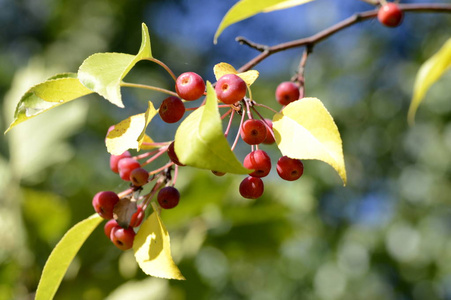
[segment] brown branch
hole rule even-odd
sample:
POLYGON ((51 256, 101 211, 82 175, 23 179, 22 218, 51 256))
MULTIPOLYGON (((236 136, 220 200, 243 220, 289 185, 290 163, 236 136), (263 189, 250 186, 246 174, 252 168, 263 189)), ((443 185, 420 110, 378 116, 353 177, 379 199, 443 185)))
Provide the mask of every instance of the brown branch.
MULTIPOLYGON (((243 37, 239 37, 238 40, 241 44, 245 44, 261 52, 260 54, 255 57, 238 69, 238 72, 243 72, 249 70, 271 55, 284 50, 305 46, 312 47, 316 44, 341 31, 350 26, 363 21, 377 17, 378 8, 374 10, 368 11, 355 14, 352 16, 344 20, 339 22, 332 26, 309 37, 278 44, 273 46, 267 46, 251 42, 243 37)), ((406 12, 420 12, 451 13, 451 4, 399 4, 400 9, 406 12)))

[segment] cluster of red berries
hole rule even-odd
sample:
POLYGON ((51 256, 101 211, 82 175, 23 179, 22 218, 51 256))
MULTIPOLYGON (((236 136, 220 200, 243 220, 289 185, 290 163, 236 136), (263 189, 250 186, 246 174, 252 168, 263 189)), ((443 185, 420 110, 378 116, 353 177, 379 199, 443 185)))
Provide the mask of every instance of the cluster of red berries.
POLYGON ((396 27, 400 25, 402 21, 403 17, 403 12, 396 3, 393 3, 389 2, 391 3, 386 3, 382 5, 378 11, 377 17, 380 23, 386 26, 391 27, 396 27))

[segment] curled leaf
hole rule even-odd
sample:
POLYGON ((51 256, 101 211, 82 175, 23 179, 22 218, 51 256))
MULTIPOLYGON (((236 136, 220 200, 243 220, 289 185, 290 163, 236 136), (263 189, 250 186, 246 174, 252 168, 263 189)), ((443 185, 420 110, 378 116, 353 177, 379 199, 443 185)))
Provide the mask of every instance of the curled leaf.
POLYGON ((303 98, 287 105, 282 112, 275 115, 273 119, 273 126, 276 142, 282 154, 292 158, 301 159, 312 159, 324 161, 330 165, 336 170, 343 181, 344 185, 346 184, 346 174, 342 146, 342 141, 337 127, 332 117, 319 99, 315 98, 303 98))
POLYGON ((71 262, 85 241, 96 227, 98 226, 103 219, 97 213, 78 223, 69 230, 63 237, 53 250, 48 259, 44 267, 38 286, 35 297, 36 300, 45 299, 53 299, 54 296, 71 262))
POLYGON ((276 10, 283 9, 303 4, 313 0, 241 0, 234 5, 226 14, 223 18, 215 34, 214 39, 215 45, 219 36, 225 28, 233 24, 262 12, 268 12, 276 10))
POLYGON ((148 143, 153 140, 145 134, 146 127, 150 122, 157 112, 152 104, 149 100, 148 104, 148 108, 145 113, 143 113, 131 116, 117 124, 114 127, 107 135, 106 140, 107 151, 111 154, 115 155, 119 155, 129 149, 135 149, 140 150, 143 143, 144 142, 148 143))
POLYGON ((158 215, 156 207, 152 204, 154 211, 141 226, 135 237, 133 245, 133 249, 136 260, 143 272, 149 275, 162 278, 184 280, 184 277, 174 262, 171 254, 170 245, 170 240, 168 232, 158 215))
POLYGON ((189 115, 180 125, 175 136, 175 151, 180 162, 187 165, 203 169, 214 170, 218 172, 241 174, 249 174, 250 170, 243 167, 231 150, 226 138, 224 136, 221 120, 218 108, 216 94, 210 82, 207 82, 207 91, 206 104, 202 106, 189 115))
POLYGON ((143 22, 142 27, 142 41, 140 49, 137 55, 133 55, 121 53, 96 53, 87 58, 80 67, 78 73, 78 77, 84 86, 97 93, 114 104, 120 107, 124 107, 121 96, 120 89, 120 85, 121 81, 134 66, 138 62, 143 59, 152 57, 150 42, 150 38, 147 26, 143 22))
POLYGON ((419 105, 427 92, 434 82, 435 83, 451 66, 451 39, 448 39, 446 43, 442 47, 439 51, 426 61, 420 68, 417 74, 416 80, 414 85, 414 89, 413 96, 409 109, 408 114, 408 120, 410 124, 414 123, 415 114, 417 110, 419 105))
POLYGON ((63 74, 58 74, 50 78, 46 81, 36 85, 29 89, 22 97, 17 105, 14 115, 14 120, 5 132, 7 132, 17 125, 40 114, 53 108, 78 98, 92 93, 92 91, 83 86, 78 79, 76 73, 65 73, 63 74))

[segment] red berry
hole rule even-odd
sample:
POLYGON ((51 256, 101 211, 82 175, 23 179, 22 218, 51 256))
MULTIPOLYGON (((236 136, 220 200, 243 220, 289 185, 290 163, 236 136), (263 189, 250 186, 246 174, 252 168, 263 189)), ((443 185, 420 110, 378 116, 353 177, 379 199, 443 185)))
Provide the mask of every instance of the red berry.
POLYGON ((157 198, 158 202, 162 208, 166 209, 170 209, 175 207, 179 204, 180 195, 179 191, 175 188, 171 186, 169 186, 162 188, 159 192, 157 198))
POLYGON ((275 93, 276 99, 281 105, 287 105, 292 102, 299 99, 300 95, 299 89, 297 85, 295 83, 291 82, 283 82, 278 85, 278 86, 275 93))
POLYGON ((104 231, 105 235, 109 238, 112 230, 117 227, 120 228, 120 227, 116 220, 112 219, 111 218, 104 226, 104 231))
POLYGON ((264 185, 262 180, 261 179, 257 177, 250 176, 248 177, 247 177, 241 182, 239 187, 239 191, 242 197, 249 199, 256 199, 260 197, 263 193, 264 189, 264 185))
POLYGON ((403 17, 403 13, 401 9, 399 8, 397 4, 393 3, 387 3, 383 5, 382 5, 379 10, 377 16, 380 23, 386 26, 391 27, 395 27, 401 24, 403 17))
POLYGON ((110 235, 110 239, 114 244, 116 247, 124 251, 129 249, 132 248, 135 235, 135 234, 134 230, 130 227, 126 229, 119 227, 114 227, 111 231, 110 235))
POLYGON ((215 89, 216 95, 219 100, 226 104, 233 104, 243 99, 246 94, 247 86, 243 79, 238 76, 234 74, 226 74, 220 78, 216 84, 215 89))
POLYGON ((199 98, 204 94, 205 88, 205 83, 200 75, 196 73, 192 72, 185 72, 178 77, 176 81, 176 86, 175 86, 177 94, 183 99, 190 101, 195 100, 199 98))
POLYGON ((262 143, 266 138, 266 134, 267 136, 266 130, 267 130, 265 125, 261 120, 251 119, 247 119, 243 124, 241 128, 241 137, 245 143, 252 145, 256 145, 262 143))
POLYGON ((145 185, 148 181, 149 177, 149 173, 143 168, 140 167, 135 169, 130 172, 130 179, 133 185, 138 187, 141 186, 145 185))
POLYGON ((277 168, 277 172, 281 178, 288 181, 292 181, 296 180, 302 176, 303 172, 303 164, 301 160, 297 159, 293 159, 286 156, 283 156, 278 160, 276 170, 277 168))
POLYGON ((269 156, 265 151, 261 150, 257 150, 249 153, 245 158, 243 163, 244 167, 248 168, 249 169, 254 169, 255 171, 249 174, 250 176, 257 177, 264 177, 268 175, 270 171, 271 167, 271 161, 269 156))
POLYGON ((119 161, 124 158, 130 158, 131 156, 130 152, 126 151, 120 155, 111 155, 110 158, 110 169, 115 173, 119 173, 118 166, 119 161))
POLYGON ((140 163, 136 160, 132 158, 124 158, 119 161, 118 166, 119 174, 122 179, 126 181, 130 181, 130 175, 133 170, 137 168, 140 168, 140 163))
POLYGON ((167 123, 174 123, 179 121, 183 116, 185 112, 185 107, 181 99, 177 97, 173 96, 170 96, 163 101, 159 109, 159 114, 162 120, 167 123))
POLYGON ((115 205, 119 202, 119 198, 117 194, 111 191, 102 191, 100 192, 99 192, 93 197, 92 204, 95 210, 99 215, 105 219, 112 219, 113 217, 113 210, 115 205))
POLYGON ((266 123, 269 127, 265 126, 266 128, 266 137, 264 141, 261 143, 266 144, 272 144, 275 142, 274 133, 272 129, 273 128, 273 124, 271 120, 269 119, 265 119, 266 123))
POLYGON ((169 146, 167 150, 167 153, 171 161, 173 162, 177 165, 181 166, 185 166, 184 164, 180 163, 174 149, 174 142, 172 142, 169 146))
POLYGON ((132 227, 138 227, 142 222, 145 216, 145 213, 140 205, 139 207, 138 205, 137 210, 133 215, 132 215, 129 226, 132 227))

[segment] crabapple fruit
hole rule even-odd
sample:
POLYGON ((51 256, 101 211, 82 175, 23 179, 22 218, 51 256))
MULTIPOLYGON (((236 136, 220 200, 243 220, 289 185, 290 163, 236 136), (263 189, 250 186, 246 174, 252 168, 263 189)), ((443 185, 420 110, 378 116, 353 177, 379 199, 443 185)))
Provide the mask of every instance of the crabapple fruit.
POLYGON ((183 116, 185 112, 185 107, 181 99, 177 97, 173 96, 171 96, 167 98, 161 103, 159 110, 159 114, 162 120, 167 123, 174 123, 179 121, 183 116))
POLYGON ((133 169, 130 173, 130 180, 134 186, 140 187, 141 186, 145 185, 148 181, 149 177, 149 173, 144 168, 138 167, 140 168, 133 169))
POLYGON ((273 129, 272 131, 273 125, 272 120, 268 119, 265 119, 265 121, 268 126, 264 126, 266 127, 266 137, 264 141, 261 143, 266 144, 273 144, 275 141, 274 134, 273 129), (269 125, 269 129, 268 127, 269 125))
POLYGON ((119 226, 120 227, 116 227, 112 228, 110 235, 110 239, 117 248, 124 251, 129 249, 132 248, 135 235, 135 234, 134 230, 130 227, 126 229, 123 228, 119 226))
POLYGON ((167 150, 167 153, 169 157, 172 162, 179 166, 185 166, 184 164, 180 163, 174 149, 174 142, 172 142, 169 146, 167 150))
POLYGON ((282 156, 278 161, 276 167, 278 175, 283 179, 288 181, 292 181, 296 180, 302 176, 303 172, 303 164, 301 160, 297 159, 293 159, 286 156, 282 156))
POLYGON ((275 93, 276 99, 281 105, 287 105, 292 102, 299 99, 300 95, 300 92, 298 87, 295 83, 291 82, 283 82, 278 85, 278 86, 275 93))
POLYGON ((137 206, 137 210, 132 216, 129 225, 129 227, 138 227, 142 222, 145 216, 145 212, 143 211, 142 206, 137 206))
POLYGON ((396 27, 400 25, 402 21, 403 17, 403 13, 402 11, 397 4, 393 3, 387 3, 383 5, 382 5, 379 10, 377 16, 378 19, 380 23, 388 27, 396 27))
POLYGON ((110 169, 115 173, 119 173, 118 166, 119 161, 124 158, 130 158, 131 156, 130 152, 126 151, 125 152, 119 155, 111 155, 110 158, 110 169))
POLYGON ((159 192, 157 198, 158 202, 162 208, 166 209, 170 209, 175 207, 178 205, 180 197, 180 193, 179 192, 176 188, 171 186, 169 186, 162 188, 159 192))
POLYGON ((118 166, 119 174, 122 179, 126 181, 131 181, 130 176, 131 172, 135 169, 140 168, 140 163, 136 160, 132 158, 124 158, 119 161, 118 166))
POLYGON ((252 119, 248 119, 242 124, 240 133, 242 138, 245 143, 252 145, 256 145, 262 143, 266 138, 267 133, 266 130, 267 130, 265 124, 260 120, 252 119))
POLYGON ((105 235, 109 238, 112 230, 114 229, 112 228, 120 227, 116 220, 112 219, 111 218, 104 226, 104 231, 105 235))
POLYGON ((192 72, 185 72, 180 75, 176 80, 175 88, 177 93, 181 98, 186 100, 191 101, 195 100, 199 98, 204 94, 205 88, 205 83, 201 76, 196 73, 192 72))
POLYGON ((268 175, 270 171, 271 167, 271 161, 269 156, 265 151, 261 150, 257 150, 249 153, 245 158, 243 163, 244 167, 248 168, 249 169, 254 169, 255 171, 249 174, 250 176, 257 177, 264 177, 268 175))
POLYGON ((113 217, 113 210, 115 205, 119 202, 119 198, 117 194, 111 191, 101 191, 96 194, 93 198, 92 203, 94 209, 102 218, 107 219, 112 219, 113 217))
POLYGON ((215 88, 216 95, 219 100, 226 104, 233 104, 243 99, 246 94, 247 86, 244 80, 237 75, 233 74, 226 74, 221 77, 217 82, 215 88))
POLYGON ((264 190, 264 186, 263 182, 260 178, 251 176, 248 176, 241 182, 239 187, 239 191, 242 197, 249 199, 256 199, 260 197, 263 194, 264 190))

